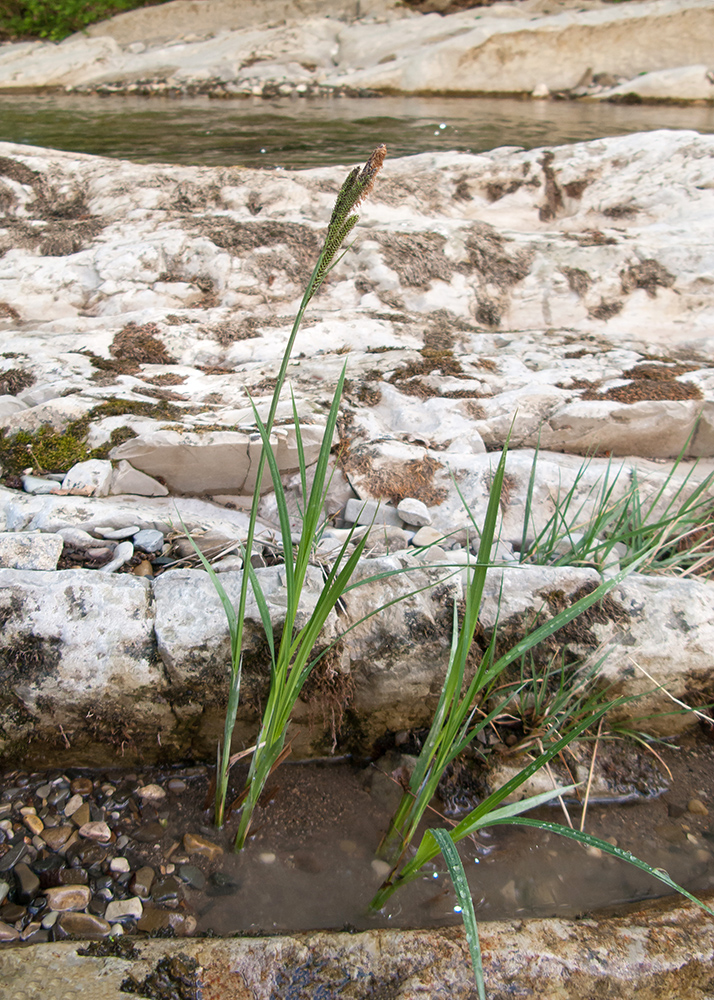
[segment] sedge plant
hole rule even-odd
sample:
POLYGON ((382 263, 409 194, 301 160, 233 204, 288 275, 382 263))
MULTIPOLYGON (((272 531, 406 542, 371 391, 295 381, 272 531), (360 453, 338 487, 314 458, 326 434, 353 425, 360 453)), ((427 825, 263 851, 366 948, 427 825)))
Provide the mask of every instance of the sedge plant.
POLYGON ((236 851, 243 847, 258 800, 271 771, 284 756, 286 731, 295 703, 318 657, 310 656, 328 616, 347 587, 367 540, 366 535, 352 547, 349 535, 326 577, 320 595, 306 623, 297 630, 298 610, 315 541, 321 528, 328 480, 329 459, 345 377, 345 367, 339 377, 330 408, 311 487, 308 495, 305 454, 294 397, 293 412, 303 495, 306 500, 299 541, 294 546, 286 498, 271 443, 271 435, 293 348, 306 308, 327 275, 344 253, 342 246, 359 219, 354 210, 370 192, 387 153, 385 145, 377 146, 363 168, 353 168, 339 191, 322 248, 306 288, 285 348, 266 420, 261 419, 254 404, 253 409, 262 444, 246 539, 242 548, 244 570, 237 607, 233 605, 220 580, 194 542, 194 547, 221 600, 229 628, 231 652, 230 682, 222 745, 218 749, 214 819, 219 828, 224 824, 231 757, 231 743, 240 696, 244 627, 249 586, 253 591, 268 645, 270 658, 270 688, 245 787, 237 802, 242 808, 235 844, 236 851), (282 540, 287 606, 280 642, 276 643, 267 602, 251 564, 260 496, 266 465, 275 488, 282 540))
POLYGON ((542 729, 536 744, 541 752, 509 780, 496 789, 450 830, 426 830, 415 851, 412 846, 424 815, 448 766, 532 684, 523 671, 521 684, 505 685, 506 691, 499 696, 499 682, 507 667, 518 660, 522 665, 533 648, 578 617, 652 555, 648 548, 630 561, 628 566, 573 604, 533 630, 500 657, 495 656, 498 625, 470 683, 466 684, 467 659, 476 629, 497 522, 506 461, 507 445, 494 474, 484 524, 479 530, 480 542, 476 562, 472 564, 460 628, 455 608, 450 657, 436 712, 406 789, 379 850, 392 864, 392 869, 369 905, 372 912, 382 909, 397 889, 420 877, 422 868, 442 852, 460 903, 480 1000, 484 1000, 485 994, 476 921, 468 885, 456 845, 482 828, 503 825, 527 826, 570 838, 587 847, 596 847, 643 870, 714 915, 713 911, 676 883, 663 869, 656 869, 626 851, 580 830, 523 816, 528 811, 574 792, 578 785, 572 784, 506 803, 530 778, 601 720, 609 710, 624 705, 628 698, 610 699, 590 693, 590 682, 595 679, 597 668, 587 671, 571 692, 561 680, 549 710, 538 704, 539 694, 534 691, 542 729))

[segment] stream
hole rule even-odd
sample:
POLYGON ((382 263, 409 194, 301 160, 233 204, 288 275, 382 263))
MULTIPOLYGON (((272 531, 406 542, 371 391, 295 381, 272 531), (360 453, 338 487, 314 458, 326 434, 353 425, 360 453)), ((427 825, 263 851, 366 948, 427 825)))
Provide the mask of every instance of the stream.
POLYGON ((0 93, 0 140, 144 162, 160 162, 214 166, 244 165, 250 167, 305 168, 361 161, 377 142, 386 142, 392 157, 435 151, 457 150, 477 153, 500 146, 532 147, 563 144, 656 129, 689 129, 714 133, 714 107, 685 107, 562 101, 522 101, 514 99, 393 97, 369 98, 212 100, 208 98, 97 97, 51 93, 10 95, 0 93))

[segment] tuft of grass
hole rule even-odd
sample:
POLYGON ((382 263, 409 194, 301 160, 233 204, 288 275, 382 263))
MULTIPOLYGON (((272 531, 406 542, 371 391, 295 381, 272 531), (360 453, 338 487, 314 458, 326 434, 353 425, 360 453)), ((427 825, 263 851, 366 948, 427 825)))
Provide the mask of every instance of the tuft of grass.
POLYGON ((243 575, 238 607, 234 608, 219 579, 200 549, 192 542, 215 587, 225 611, 231 639, 231 672, 223 744, 218 750, 214 813, 215 824, 220 827, 225 822, 228 781, 231 764, 231 742, 240 695, 243 651, 243 635, 248 588, 252 588, 268 644, 271 676, 270 688, 245 787, 233 806, 242 808, 235 843, 236 851, 244 846, 255 808, 269 776, 290 750, 285 745, 287 727, 296 701, 312 670, 330 647, 316 656, 311 655, 324 624, 349 583, 368 538, 366 534, 348 555, 353 535, 349 535, 331 569, 326 573, 323 588, 305 625, 297 626, 300 602, 313 549, 324 527, 324 505, 329 484, 328 466, 347 369, 344 365, 335 390, 311 487, 308 492, 306 462, 296 405, 293 397, 293 412, 303 496, 306 502, 299 541, 294 545, 287 503, 272 445, 271 435, 294 344, 309 303, 332 268, 344 256, 343 244, 359 220, 353 210, 368 196, 386 155, 386 146, 378 145, 363 168, 353 168, 338 193, 321 251, 301 301, 272 390, 272 398, 267 420, 263 421, 253 403, 254 418, 263 442, 255 480, 260 485, 267 464, 275 491, 281 532, 287 600, 286 614, 280 641, 276 646, 268 605, 250 563, 261 491, 254 492, 246 541, 242 553, 247 570, 243 575))
POLYGON ((710 575, 714 567, 714 473, 697 482, 695 464, 680 483, 676 484, 675 477, 693 435, 693 431, 662 485, 649 495, 640 483, 636 469, 632 469, 630 486, 621 496, 620 484, 621 478, 630 474, 622 464, 616 469, 610 463, 601 478, 583 497, 578 497, 580 485, 588 469, 588 461, 581 466, 570 489, 556 500, 555 510, 544 527, 529 541, 529 531, 533 522, 533 501, 538 452, 534 456, 527 493, 520 556, 520 562, 557 565, 592 565, 601 570, 632 566, 636 562, 645 572, 710 575))

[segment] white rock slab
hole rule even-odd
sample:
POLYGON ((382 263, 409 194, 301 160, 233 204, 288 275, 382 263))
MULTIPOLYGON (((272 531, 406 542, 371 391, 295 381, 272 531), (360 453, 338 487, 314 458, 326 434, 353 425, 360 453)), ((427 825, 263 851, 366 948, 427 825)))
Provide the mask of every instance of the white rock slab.
POLYGON ((55 570, 64 544, 61 535, 36 532, 1 532, 0 537, 0 567, 8 569, 48 571, 55 570))
POLYGON ((109 494, 113 471, 111 461, 93 459, 75 464, 67 473, 62 483, 62 490, 88 491, 90 495, 99 496, 105 496, 109 494))

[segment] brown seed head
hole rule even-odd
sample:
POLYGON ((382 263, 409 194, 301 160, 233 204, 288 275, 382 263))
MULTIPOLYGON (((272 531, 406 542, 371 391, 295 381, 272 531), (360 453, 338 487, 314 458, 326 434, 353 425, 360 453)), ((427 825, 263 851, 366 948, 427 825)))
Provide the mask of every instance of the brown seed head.
POLYGON ((385 144, 380 144, 373 152, 358 176, 357 181, 360 184, 366 184, 361 193, 355 206, 365 199, 373 189, 375 179, 384 162, 387 152, 387 148, 385 144))

